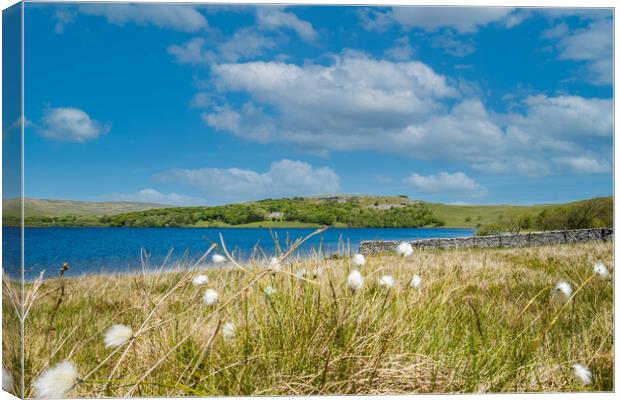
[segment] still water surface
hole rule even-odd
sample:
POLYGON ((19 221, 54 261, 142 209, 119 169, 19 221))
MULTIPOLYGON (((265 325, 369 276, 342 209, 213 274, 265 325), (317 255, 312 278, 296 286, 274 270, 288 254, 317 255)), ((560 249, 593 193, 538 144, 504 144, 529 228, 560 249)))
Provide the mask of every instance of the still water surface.
MULTIPOLYGON (((26 276, 31 278, 45 268, 47 275, 55 275, 64 261, 70 264, 69 275, 104 272, 130 272, 141 268, 140 254, 142 248, 148 254, 151 266, 158 266, 172 249, 171 262, 184 259, 196 261, 212 243, 219 243, 219 233, 223 235, 227 248, 242 260, 254 255, 261 257, 274 255, 276 248, 274 237, 278 238, 281 247, 286 247, 286 243, 312 233, 315 229, 279 228, 275 229, 255 228, 25 228, 25 254, 26 276)), ((472 236, 474 229, 427 228, 332 228, 308 240, 297 253, 304 256, 320 250, 325 255, 339 252, 339 242, 341 250, 356 252, 360 241, 376 239, 387 240, 411 240, 428 238, 472 236)), ((3 248, 4 266, 19 265, 19 228, 4 227, 3 232, 5 239, 3 248)))

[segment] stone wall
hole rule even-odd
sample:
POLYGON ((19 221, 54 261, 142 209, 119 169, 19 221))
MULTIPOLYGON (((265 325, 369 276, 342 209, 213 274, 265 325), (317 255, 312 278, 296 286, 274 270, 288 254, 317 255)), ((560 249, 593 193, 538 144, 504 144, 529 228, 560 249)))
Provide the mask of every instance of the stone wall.
MULTIPOLYGON (((567 230, 541 232, 522 234, 512 234, 492 236, 449 238, 426 239, 410 241, 411 245, 415 248, 468 248, 521 247, 547 245, 594 241, 609 241, 613 240, 613 229, 609 228, 591 229, 567 230)), ((400 241, 389 241, 372 240, 360 242, 359 252, 363 254, 369 254, 392 251, 399 245, 400 241)))

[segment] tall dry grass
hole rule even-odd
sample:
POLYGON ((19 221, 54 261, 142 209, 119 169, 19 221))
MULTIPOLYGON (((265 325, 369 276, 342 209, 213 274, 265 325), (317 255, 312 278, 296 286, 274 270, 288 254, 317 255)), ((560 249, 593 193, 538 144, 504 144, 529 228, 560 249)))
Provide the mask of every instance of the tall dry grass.
MULTIPOLYGON (((26 290, 39 292, 25 322, 25 396, 32 396, 32 381, 53 364, 68 358, 77 365, 81 380, 68 395, 72 397, 123 396, 186 396, 296 394, 378 394, 395 393, 601 391, 613 391, 613 282, 592 277, 592 267, 596 259, 613 266, 613 246, 605 242, 520 249, 425 250, 403 259, 390 254, 372 256, 360 270, 366 281, 363 289, 352 294, 345 283, 352 266, 350 259, 300 259, 286 256, 281 271, 273 274, 259 261, 213 269, 178 264, 173 272, 145 270, 137 275, 87 276, 45 280, 39 289, 27 285, 26 290), (135 337, 116 350, 105 349, 102 338, 106 329, 117 322, 133 327, 135 337), (569 282, 576 292, 568 304, 551 301, 551 290, 560 279, 569 282), (579 361, 593 372, 593 385, 583 386, 575 379, 571 366, 579 361), (220 294, 220 303, 209 308, 202 303, 204 289, 213 288, 220 294), (397 286, 388 290, 379 288, 376 281, 382 274, 393 274, 397 286), (221 326, 230 321, 236 325, 236 339, 224 341, 221 326), (209 276, 209 284, 197 288, 190 281, 199 272, 209 276), (408 288, 414 273, 423 277, 420 289, 408 288), (297 271, 318 271, 318 277, 297 278, 297 271), (268 284, 278 291, 270 298, 262 292, 268 284), (59 307, 59 299, 61 283, 65 287, 59 307)), ((4 346, 4 363, 9 371, 16 369, 11 346, 4 346)))

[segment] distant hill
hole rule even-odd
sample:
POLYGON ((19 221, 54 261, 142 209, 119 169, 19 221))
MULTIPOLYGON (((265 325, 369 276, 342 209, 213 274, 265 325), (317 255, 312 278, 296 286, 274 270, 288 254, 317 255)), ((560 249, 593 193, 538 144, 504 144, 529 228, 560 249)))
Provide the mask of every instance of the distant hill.
POLYGON ((540 214, 544 210, 552 211, 557 210, 571 208, 582 205, 586 202, 593 202, 606 211, 607 217, 611 222, 613 219, 613 196, 608 196, 566 203, 550 204, 539 204, 527 206, 507 205, 453 205, 437 203, 425 203, 438 219, 444 221, 445 225, 451 227, 456 227, 473 228, 491 224, 499 224, 503 223, 512 216, 518 214, 526 214, 534 217, 540 214))
MULTIPOLYGON (((126 202, 84 202, 78 201, 26 199, 26 226, 102 226, 135 227, 314 227, 326 225, 336 227, 413 227, 436 226, 472 228, 480 228, 489 232, 511 230, 540 230, 566 228, 605 226, 613 226, 613 197, 604 197, 562 204, 546 204, 527 206, 503 205, 451 205, 413 200, 405 196, 379 196, 360 194, 340 194, 264 200, 217 206, 175 207, 158 204, 126 202)), ((17 200, 5 200, 3 225, 19 225, 19 211, 17 200)))
MULTIPOLYGON (((171 207, 170 205, 166 205, 150 203, 132 202, 97 202, 81 201, 61 200, 39 199, 26 198, 24 201, 25 205, 25 216, 44 216, 53 217, 73 215, 78 216, 97 216, 112 215, 130 212, 144 211, 149 209, 171 207)), ((5 199, 3 202, 3 213, 4 217, 19 217, 20 213, 19 203, 19 199, 5 199)))

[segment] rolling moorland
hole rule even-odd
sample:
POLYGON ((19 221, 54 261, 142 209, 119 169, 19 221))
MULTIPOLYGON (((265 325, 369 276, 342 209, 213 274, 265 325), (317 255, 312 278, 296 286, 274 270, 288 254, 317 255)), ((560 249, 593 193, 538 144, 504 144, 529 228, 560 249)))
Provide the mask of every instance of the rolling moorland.
MULTIPOLYGON (((451 205, 416 201, 403 196, 335 195, 330 196, 278 199, 268 199, 252 202, 218 206, 174 207, 158 204, 119 202, 86 202, 55 200, 25 199, 25 221, 28 226, 186 227, 317 227, 326 225, 336 227, 450 227, 477 228, 481 234, 491 234, 506 231, 514 232, 531 230, 570 229, 613 226, 613 197, 603 197, 562 204, 549 204, 526 206, 502 205, 451 205)), ((4 205, 3 225, 19 225, 19 203, 15 200, 5 200, 4 205)))
MULTIPOLYGON (((600 242, 518 249, 462 249, 419 251, 406 258, 394 253, 368 257, 364 265, 355 267, 351 258, 312 260, 283 255, 281 268, 267 269, 263 260, 254 260, 239 267, 205 268, 179 265, 170 272, 169 266, 144 271, 136 275, 91 275, 74 278, 49 279, 26 284, 26 320, 25 397, 39 396, 41 377, 67 359, 80 381, 69 383, 60 397, 128 397, 254 395, 376 394, 613 391, 613 244, 600 242), (111 340, 110 326, 123 323, 130 332, 111 340), (363 282, 352 287, 348 273, 358 267, 363 282), (598 260, 611 268, 607 274, 592 269, 598 260), (576 363, 590 373, 585 379, 574 373, 576 363), (206 301, 209 290, 217 295, 220 302, 206 301), (393 277, 393 283, 380 285, 385 275, 393 277)), ((21 361, 19 328, 12 302, 21 292, 18 284, 5 279, 2 304, 4 365, 9 375, 17 377, 21 361)), ((15 377, 10 392, 21 393, 15 377)))

